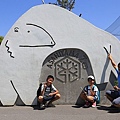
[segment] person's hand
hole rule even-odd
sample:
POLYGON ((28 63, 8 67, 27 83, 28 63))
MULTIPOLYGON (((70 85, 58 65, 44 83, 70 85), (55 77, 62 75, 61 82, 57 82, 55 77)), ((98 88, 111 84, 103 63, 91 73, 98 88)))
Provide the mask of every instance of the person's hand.
POLYGON ((111 61, 112 57, 111 54, 108 54, 108 57, 111 61))
POLYGON ((45 84, 44 82, 44 88, 48 87, 47 86, 46 82, 45 84))
POLYGON ((54 94, 55 93, 50 93, 49 96, 53 96, 54 94))
POLYGON ((119 90, 119 87, 118 86, 114 86, 114 88, 115 90, 119 90))

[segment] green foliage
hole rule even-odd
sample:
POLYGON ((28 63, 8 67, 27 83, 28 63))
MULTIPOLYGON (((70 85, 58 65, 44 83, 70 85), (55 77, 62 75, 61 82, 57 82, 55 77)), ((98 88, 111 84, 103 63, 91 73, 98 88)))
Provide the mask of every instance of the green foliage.
POLYGON ((57 0, 57 5, 66 9, 70 11, 73 9, 75 4, 75 0, 57 0))
POLYGON ((116 79, 114 82, 115 87, 116 86, 118 86, 118 81, 116 79))
POLYGON ((1 43, 4 38, 3 36, 0 36, 0 45, 1 43))

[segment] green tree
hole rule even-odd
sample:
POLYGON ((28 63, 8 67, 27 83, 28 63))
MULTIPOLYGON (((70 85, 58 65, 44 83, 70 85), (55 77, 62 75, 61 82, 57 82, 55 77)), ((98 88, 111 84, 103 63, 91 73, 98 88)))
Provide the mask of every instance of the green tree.
POLYGON ((1 43, 4 38, 3 36, 0 36, 0 45, 1 43))
POLYGON ((73 9, 75 4, 75 0, 57 0, 57 4, 55 4, 66 9, 70 11, 72 11, 72 9, 73 9))

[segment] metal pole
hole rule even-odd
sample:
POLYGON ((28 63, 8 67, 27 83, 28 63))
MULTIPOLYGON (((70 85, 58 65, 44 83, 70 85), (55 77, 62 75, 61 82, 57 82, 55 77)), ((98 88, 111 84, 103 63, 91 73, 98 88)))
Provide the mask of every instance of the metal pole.
POLYGON ((45 4, 44 0, 42 0, 42 3, 45 4))

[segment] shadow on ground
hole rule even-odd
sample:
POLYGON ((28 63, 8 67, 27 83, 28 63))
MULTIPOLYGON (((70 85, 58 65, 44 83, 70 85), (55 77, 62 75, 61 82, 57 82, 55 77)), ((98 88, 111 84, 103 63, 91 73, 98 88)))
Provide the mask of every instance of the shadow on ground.
MULTIPOLYGON (((97 107, 97 111, 98 110, 108 111, 108 113, 120 113, 120 108, 112 108, 108 106, 101 105, 97 105, 96 109, 97 107)), ((71 107, 76 108, 82 108, 80 107, 84 108, 83 107, 82 105, 74 105, 71 107)))
POLYGON ((40 110, 39 106, 38 105, 34 105, 33 107, 32 105, 33 110, 40 110))
POLYGON ((84 106, 82 105, 74 105, 71 107, 76 108, 80 108, 84 106))
POLYGON ((104 110, 109 112, 107 113, 120 113, 120 108, 112 108, 108 106, 98 105, 100 106, 97 106, 98 111, 99 110, 104 110))

